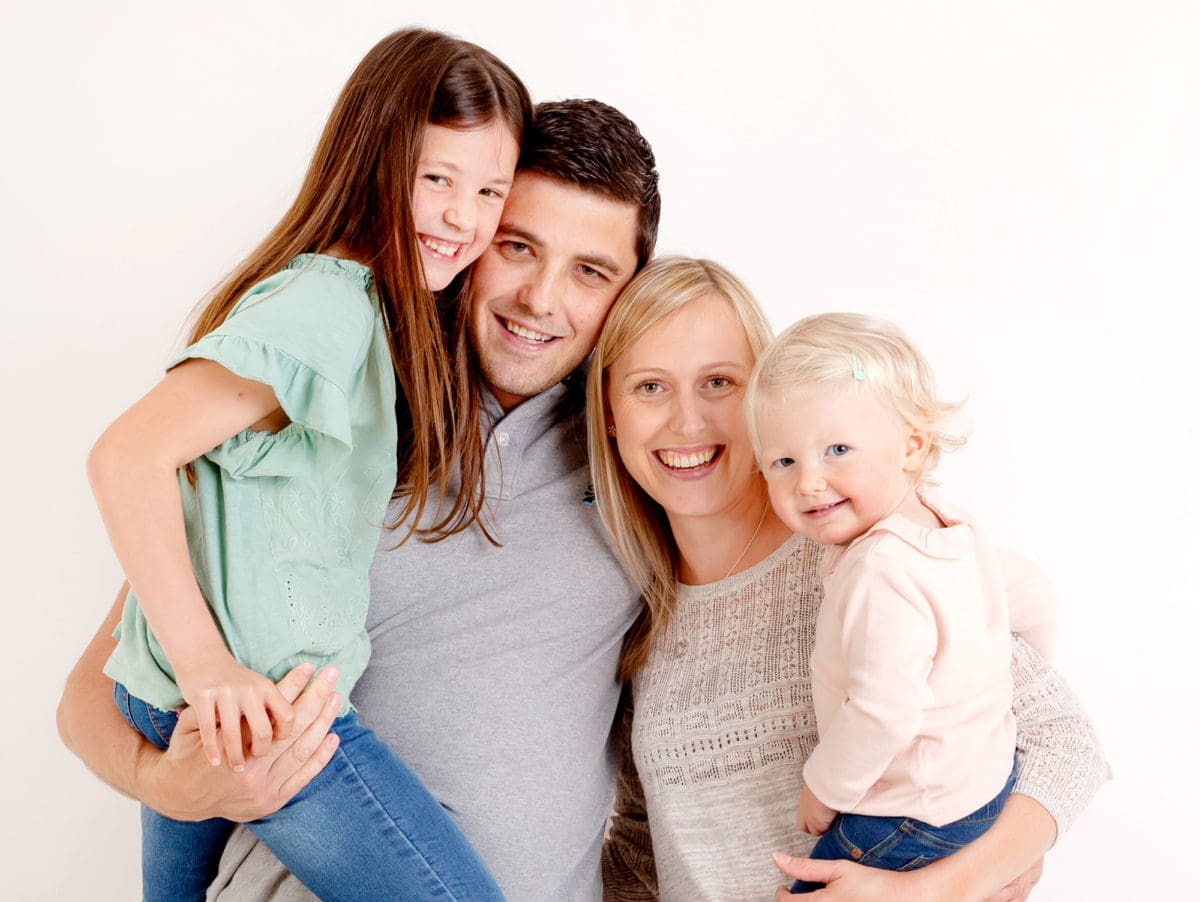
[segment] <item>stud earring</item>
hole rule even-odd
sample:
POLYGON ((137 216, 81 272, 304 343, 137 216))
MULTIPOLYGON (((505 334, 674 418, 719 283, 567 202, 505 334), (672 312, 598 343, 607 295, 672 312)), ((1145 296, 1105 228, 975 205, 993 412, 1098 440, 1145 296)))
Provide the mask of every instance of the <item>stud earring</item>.
POLYGON ((607 431, 608 435, 612 438, 616 438, 617 434, 617 430, 615 424, 610 423, 607 427, 607 431))

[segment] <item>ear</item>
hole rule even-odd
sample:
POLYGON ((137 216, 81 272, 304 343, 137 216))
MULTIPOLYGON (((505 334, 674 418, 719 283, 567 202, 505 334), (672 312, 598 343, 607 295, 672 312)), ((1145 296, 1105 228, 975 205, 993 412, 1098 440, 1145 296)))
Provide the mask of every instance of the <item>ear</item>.
POLYGON ((903 471, 910 473, 919 472, 928 456, 931 446, 931 433, 908 422, 906 426, 907 432, 903 465, 903 471))

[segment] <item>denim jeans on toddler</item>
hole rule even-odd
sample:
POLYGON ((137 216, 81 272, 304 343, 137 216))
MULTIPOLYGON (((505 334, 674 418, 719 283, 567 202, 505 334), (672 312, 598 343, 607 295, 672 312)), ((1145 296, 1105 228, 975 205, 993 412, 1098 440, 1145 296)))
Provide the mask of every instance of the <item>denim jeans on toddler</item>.
MULTIPOLYGON (((332 759, 316 777, 278 812, 246 824, 302 883, 323 900, 504 900, 499 887, 451 817, 414 775, 351 711, 332 724, 341 741, 332 759)), ((196 822, 179 822, 142 806, 143 894, 147 900, 203 900, 234 823, 219 818, 196 822)), ((132 695, 118 682, 113 693, 119 709, 130 724, 159 749, 166 749, 177 722, 177 713, 159 710, 132 695)))
MULTIPOLYGON (((1014 786, 1017 773, 1015 754, 1013 768, 1004 786, 995 798, 962 819, 937 827, 911 818, 869 816, 842 813, 836 816, 827 832, 821 836, 809 856, 813 859, 834 860, 850 860, 863 865, 894 871, 915 870, 953 853, 981 836, 997 818, 1014 786)), ((791 888, 791 893, 810 893, 822 888, 826 884, 797 880, 791 888)))

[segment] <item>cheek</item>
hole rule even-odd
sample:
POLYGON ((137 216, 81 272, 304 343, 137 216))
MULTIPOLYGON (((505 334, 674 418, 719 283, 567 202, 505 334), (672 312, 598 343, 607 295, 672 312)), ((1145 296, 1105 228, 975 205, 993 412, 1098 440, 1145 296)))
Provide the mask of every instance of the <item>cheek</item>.
POLYGON ((418 183, 413 189, 412 200, 412 213, 414 223, 420 231, 422 222, 427 221, 431 214, 431 200, 418 183))
POLYGON ((503 207, 499 204, 487 204, 480 212, 477 218, 477 224, 475 240, 475 244, 485 249, 492 240, 497 230, 503 207))

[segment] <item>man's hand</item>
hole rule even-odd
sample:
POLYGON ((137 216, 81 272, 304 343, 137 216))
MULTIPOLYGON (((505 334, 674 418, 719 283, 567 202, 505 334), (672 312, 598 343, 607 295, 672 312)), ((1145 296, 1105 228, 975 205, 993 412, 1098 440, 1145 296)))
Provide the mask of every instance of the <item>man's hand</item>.
POLYGON ((145 749, 139 762, 139 782, 144 790, 142 800, 153 809, 176 820, 195 821, 217 816, 240 822, 258 819, 281 808, 323 768, 335 752, 339 737, 328 732, 343 702, 334 690, 339 674, 335 668, 324 668, 306 689, 313 666, 303 663, 287 674, 277 686, 283 698, 292 705, 294 720, 289 735, 271 742, 262 755, 249 758, 241 772, 211 767, 202 743, 197 718, 191 708, 183 711, 166 753, 145 749))
POLYGON ((838 812, 823 804, 809 788, 805 783, 802 788, 801 797, 797 815, 797 824, 802 831, 811 835, 822 835, 827 831, 838 812))

